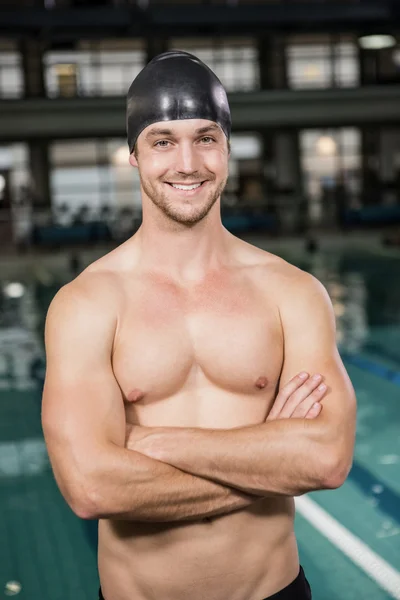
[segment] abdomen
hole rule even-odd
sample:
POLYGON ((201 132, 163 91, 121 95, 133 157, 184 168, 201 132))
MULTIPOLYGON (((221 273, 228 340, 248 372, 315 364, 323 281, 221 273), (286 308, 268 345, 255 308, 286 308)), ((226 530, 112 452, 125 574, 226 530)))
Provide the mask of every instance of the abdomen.
MULTIPOLYGON (((200 600, 206 597, 211 600, 224 600, 228 597, 233 600, 243 600, 250 597, 253 587, 261 583, 270 570, 274 577, 279 577, 280 564, 284 570, 293 562, 293 573, 297 567, 297 549, 293 531, 294 504, 292 499, 284 498, 258 500, 248 508, 226 515, 214 518, 210 521, 164 523, 114 522, 100 522, 99 541, 99 567, 101 579, 103 583, 114 581, 117 573, 122 586, 130 589, 130 596, 126 595, 126 600, 133 597, 144 600, 160 597, 166 600, 200 600)), ((122 592, 121 600, 125 600, 122 592)))

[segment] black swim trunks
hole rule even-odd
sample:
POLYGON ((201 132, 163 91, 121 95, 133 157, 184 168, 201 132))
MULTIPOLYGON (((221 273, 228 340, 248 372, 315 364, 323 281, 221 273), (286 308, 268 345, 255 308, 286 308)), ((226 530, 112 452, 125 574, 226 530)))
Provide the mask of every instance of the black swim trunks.
MULTIPOLYGON (((275 594, 263 600, 312 600, 311 590, 302 568, 301 566, 300 571, 296 579, 290 584, 286 587, 275 594)), ((100 589, 99 594, 99 600, 105 600, 100 589)))
POLYGON ((300 567, 300 571, 297 577, 293 582, 283 589, 269 597, 263 600, 312 600, 311 588, 306 578, 302 567, 300 567))

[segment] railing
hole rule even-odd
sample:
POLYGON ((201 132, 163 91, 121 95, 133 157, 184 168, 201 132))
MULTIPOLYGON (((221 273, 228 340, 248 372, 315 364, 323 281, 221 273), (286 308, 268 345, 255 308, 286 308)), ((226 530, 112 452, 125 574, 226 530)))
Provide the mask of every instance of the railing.
MULTIPOLYGON (((115 245, 123 242, 136 232, 140 226, 142 219, 141 208, 123 207, 105 207, 95 214, 90 214, 84 208, 70 215, 64 210, 38 210, 17 214, 10 211, 0 211, 0 253, 11 247, 53 249, 65 249, 77 246, 88 247, 107 244, 115 245)), ((266 231, 274 235, 306 234, 311 231, 321 229, 354 229, 400 225, 400 203, 389 205, 383 204, 349 208, 349 204, 340 207, 335 201, 328 206, 324 205, 318 218, 313 217, 310 211, 310 202, 304 197, 297 197, 292 194, 278 196, 270 200, 268 206, 236 198, 236 202, 233 206, 222 205, 222 220, 224 225, 235 234, 247 232, 266 231)))
MULTIPOLYGON (((5 0, 2 4, 3 8, 16 6, 30 8, 41 8, 45 7, 49 10, 62 9, 69 7, 81 8, 97 6, 113 6, 117 7, 126 6, 137 6, 144 8, 149 5, 191 4, 206 5, 215 4, 224 5, 235 5, 258 4, 277 5, 281 4, 286 5, 295 5, 305 1, 305 0, 98 0, 94 3, 93 0, 5 0)), ((335 4, 339 0, 308 0, 306 1, 318 4, 335 4)), ((364 0, 341 0, 342 3, 345 2, 349 4, 359 4, 364 0)))
MULTIPOLYGON (((221 5, 250 5, 254 4, 279 5, 298 5, 306 0, 108 0, 104 0, 98 4, 108 5, 123 6, 136 5, 142 8, 151 5, 191 4, 206 5, 214 4, 221 5)), ((81 6, 91 6, 90 0, 69 0, 70 5, 81 6)), ((337 3, 337 0, 307 0, 305 1, 321 4, 332 4, 337 3)), ((67 0, 53 0, 54 7, 65 7, 67 0)), ((349 4, 359 4, 363 0, 343 0, 349 4)), ((52 0, 48 0, 49 5, 52 0)))

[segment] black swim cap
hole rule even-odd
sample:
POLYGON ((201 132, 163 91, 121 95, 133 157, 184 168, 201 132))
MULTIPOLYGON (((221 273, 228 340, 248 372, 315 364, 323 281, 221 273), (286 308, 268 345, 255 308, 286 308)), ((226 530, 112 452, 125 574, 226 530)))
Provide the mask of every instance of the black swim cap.
POLYGON ((231 122, 230 111, 226 93, 220 81, 207 65, 191 54, 180 51, 171 51, 159 55, 152 59, 134 80, 129 89, 127 99, 127 134, 130 153, 132 153, 139 134, 149 125, 157 122, 187 119, 205 119, 218 123, 228 139, 230 138, 231 122))

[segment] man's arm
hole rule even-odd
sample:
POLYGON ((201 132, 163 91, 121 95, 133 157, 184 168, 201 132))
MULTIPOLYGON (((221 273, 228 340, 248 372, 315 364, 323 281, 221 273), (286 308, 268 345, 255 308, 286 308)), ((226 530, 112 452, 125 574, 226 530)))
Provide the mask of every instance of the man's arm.
POLYGON ((149 456, 178 467, 187 472, 229 485, 250 493, 263 495, 267 493, 297 495, 313 490, 339 487, 347 477, 352 461, 355 433, 356 402, 354 392, 337 350, 335 336, 335 320, 331 304, 326 291, 316 279, 300 271, 295 286, 287 289, 281 307, 281 314, 285 344, 284 364, 280 382, 280 390, 295 373, 303 370, 323 374, 328 385, 327 393, 321 403, 323 409, 317 418, 308 420, 295 418, 274 420, 258 425, 229 430, 211 430, 168 428, 149 436, 139 450, 149 456))
POLYGON ((124 448, 126 424, 123 398, 111 367, 111 354, 116 322, 111 309, 116 303, 109 282, 99 284, 95 277, 90 276, 89 285, 78 280, 63 288, 52 302, 46 322, 46 343, 47 367, 42 408, 42 422, 46 442, 55 477, 63 496, 77 515, 83 518, 107 518, 143 521, 168 521, 195 520, 208 516, 222 515, 247 506, 259 499, 217 483, 184 473, 174 467, 124 448))

